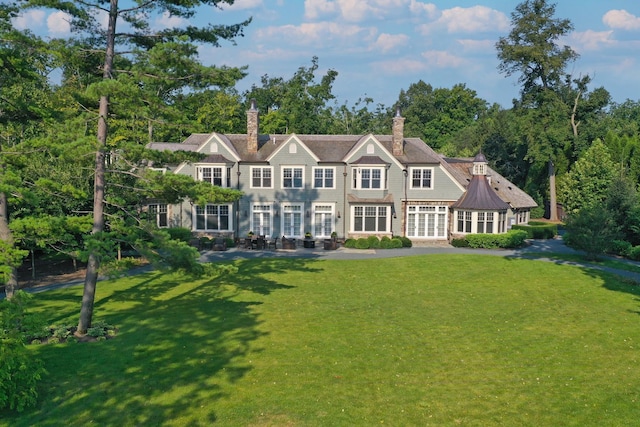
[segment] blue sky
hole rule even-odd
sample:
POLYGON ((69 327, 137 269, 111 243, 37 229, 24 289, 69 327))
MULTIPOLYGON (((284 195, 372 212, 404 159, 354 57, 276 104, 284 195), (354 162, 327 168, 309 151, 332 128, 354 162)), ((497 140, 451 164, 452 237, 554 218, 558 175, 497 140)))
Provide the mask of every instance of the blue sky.
MULTIPOLYGON (((485 100, 498 103, 507 108, 518 94, 517 76, 507 77, 497 72, 496 41, 510 31, 510 15, 519 1, 495 0, 236 0, 235 5, 221 10, 204 6, 190 24, 233 24, 252 16, 253 21, 234 45, 225 42, 221 48, 202 47, 200 56, 205 64, 237 66, 247 65, 249 74, 237 87, 242 91, 259 82, 262 75, 288 78, 301 66, 310 67, 312 56, 318 56, 320 68, 317 79, 329 69, 339 72, 333 91, 338 103, 352 104, 359 98, 367 96, 386 106, 393 105, 400 91, 421 79, 435 87, 449 88, 462 82, 485 100)), ((589 74, 593 80, 591 88, 603 86, 611 93, 614 101, 640 100, 640 0, 557 0, 556 17, 570 19, 575 28, 562 42, 572 47, 581 57, 566 70, 576 76, 589 74)), ((50 36, 61 36, 69 29, 64 14, 47 11, 33 11, 17 19, 15 25, 27 28, 46 28, 50 36)), ((154 18, 154 25, 187 24, 167 15, 154 18)))

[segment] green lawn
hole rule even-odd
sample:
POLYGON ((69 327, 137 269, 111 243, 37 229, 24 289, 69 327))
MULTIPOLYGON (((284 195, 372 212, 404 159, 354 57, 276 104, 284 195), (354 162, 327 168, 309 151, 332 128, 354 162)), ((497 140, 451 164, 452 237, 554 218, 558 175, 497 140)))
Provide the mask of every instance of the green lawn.
MULTIPOLYGON (((430 255, 365 261, 323 261, 299 259, 247 260, 238 263, 238 273, 195 281, 175 275, 149 274, 99 284, 95 317, 120 327, 116 339, 88 344, 62 344, 31 347, 45 361, 49 374, 41 384, 39 406, 18 415, 0 412, 0 426, 153 426, 361 426, 382 425, 405 426, 636 426, 640 417, 640 289, 605 273, 538 261, 475 255, 430 255)), ((52 324, 75 320, 80 306, 80 287, 38 294, 35 300, 52 324)))

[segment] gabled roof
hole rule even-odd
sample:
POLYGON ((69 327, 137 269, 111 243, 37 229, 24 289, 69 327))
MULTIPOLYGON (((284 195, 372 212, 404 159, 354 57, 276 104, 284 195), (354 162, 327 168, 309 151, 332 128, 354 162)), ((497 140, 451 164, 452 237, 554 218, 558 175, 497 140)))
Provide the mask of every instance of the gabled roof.
MULTIPOLYGON (((536 207, 537 205, 533 198, 494 170, 487 166, 487 183, 492 190, 500 199, 508 204, 515 209, 536 207)), ((469 187, 472 181, 473 163, 474 159, 468 158, 443 158, 445 162, 453 173, 453 177, 464 186, 467 188, 467 194, 469 191, 469 187)))
POLYGON ((376 165, 388 165, 389 163, 385 161, 378 156, 363 156, 350 163, 353 164, 376 165))
MULTIPOLYGON (((180 143, 153 142, 146 146, 150 149, 176 151, 198 151, 202 145, 214 137, 227 144, 229 148, 237 154, 239 160, 243 162, 267 162, 269 157, 293 136, 291 135, 258 135, 258 153, 249 153, 247 147, 247 134, 223 134, 213 133, 211 134, 193 134, 180 143)), ((389 153, 393 152, 392 135, 295 135, 296 139, 303 143, 318 159, 322 163, 343 163, 345 158, 357 145, 365 142, 369 138, 373 138, 389 153)), ((439 155, 419 138, 404 138, 403 142, 404 154, 393 158, 402 165, 423 164, 443 165, 451 173, 446 164, 439 155)))
POLYGON ((293 141, 297 142, 316 162, 320 160, 313 151, 308 147, 306 145, 296 134, 292 134, 288 139, 278 145, 278 146, 270 155, 266 160, 269 161, 276 155, 288 144, 293 141))
POLYGON ((199 164, 201 163, 222 164, 227 164, 234 163, 234 161, 228 159, 224 156, 219 154, 212 154, 197 162, 194 162, 199 164))

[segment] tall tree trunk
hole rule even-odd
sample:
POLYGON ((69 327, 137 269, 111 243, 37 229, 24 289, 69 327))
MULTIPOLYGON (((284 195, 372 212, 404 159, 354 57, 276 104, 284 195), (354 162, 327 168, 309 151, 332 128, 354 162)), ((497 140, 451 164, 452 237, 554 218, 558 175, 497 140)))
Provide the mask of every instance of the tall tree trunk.
MULTIPOLYGON (((13 247, 14 243, 13 234, 9 228, 8 205, 7 195, 4 193, 0 193, 0 239, 6 243, 9 247, 13 247)), ((12 298, 15 291, 18 287, 17 270, 15 266, 10 266, 10 271, 5 284, 5 290, 6 298, 8 299, 12 298)))
MULTIPOLYGON (((109 96, 101 96, 99 106, 99 114, 97 134, 97 149, 95 163, 93 218, 92 234, 96 235, 104 230, 104 206, 105 184, 105 154, 108 129, 107 122, 109 111, 109 96)), ((82 335, 86 334, 88 328, 91 327, 98 274, 100 263, 100 254, 93 248, 89 254, 85 278, 81 310, 77 331, 77 334, 82 335)), ((106 51, 103 74, 103 79, 110 79, 112 75, 112 70, 115 47, 115 33, 118 10, 118 0, 111 0, 106 44, 106 51)))
POLYGON ((558 221, 557 210, 556 184, 555 166, 552 160, 549 160, 548 165, 548 169, 550 189, 550 221, 558 221))

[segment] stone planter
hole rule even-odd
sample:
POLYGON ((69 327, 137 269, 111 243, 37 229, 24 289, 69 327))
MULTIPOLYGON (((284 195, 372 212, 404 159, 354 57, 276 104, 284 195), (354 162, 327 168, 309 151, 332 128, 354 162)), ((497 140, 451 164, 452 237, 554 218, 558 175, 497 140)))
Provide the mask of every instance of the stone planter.
POLYGON ((336 240, 330 239, 325 239, 324 242, 324 250, 336 250, 338 246, 338 242, 336 240))
POLYGON ((303 242, 304 249, 305 248, 315 248, 315 240, 305 238, 303 242))
POLYGON ((295 250, 296 248, 296 243, 295 239, 289 239, 283 238, 282 241, 282 249, 295 250))

